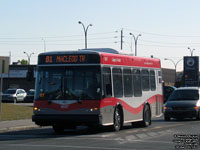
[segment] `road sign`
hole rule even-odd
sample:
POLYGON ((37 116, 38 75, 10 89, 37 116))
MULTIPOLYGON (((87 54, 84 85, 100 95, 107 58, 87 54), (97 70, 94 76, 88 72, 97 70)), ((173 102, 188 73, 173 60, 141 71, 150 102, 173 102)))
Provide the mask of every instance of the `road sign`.
POLYGON ((184 86, 199 86, 199 57, 197 56, 185 56, 184 59, 184 86))

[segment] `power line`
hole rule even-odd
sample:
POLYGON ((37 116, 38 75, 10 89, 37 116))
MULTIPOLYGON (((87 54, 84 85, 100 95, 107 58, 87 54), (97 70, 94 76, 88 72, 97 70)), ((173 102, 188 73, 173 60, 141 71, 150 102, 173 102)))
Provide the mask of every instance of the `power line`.
POLYGON ((198 36, 190 35, 174 35, 160 34, 149 32, 145 32, 133 29, 131 29, 123 28, 128 31, 133 31, 144 34, 152 35, 157 36, 170 37, 178 37, 189 38, 187 37, 199 38, 200 36, 196 35, 198 36))
POLYGON ((166 42, 160 42, 156 41, 144 40, 140 40, 140 41, 153 43, 166 44, 179 45, 193 45, 198 44, 196 45, 200 44, 200 43, 175 43, 171 42, 173 43, 169 42, 170 43, 166 42))
MULTIPOLYGON (((0 45, 17 45, 15 46, 20 45, 30 45, 41 46, 44 44, 19 44, 5 43, 0 43, 0 45)), ((56 44, 47 44, 50 45, 81 45, 84 43, 80 43, 68 44, 58 44, 54 43, 56 44)), ((112 42, 100 42, 88 43, 91 44, 97 44, 110 43, 114 43, 114 41, 112 42)))
MULTIPOLYGON (((84 39, 70 39, 72 40, 66 39, 68 40, 45 40, 45 42, 57 42, 70 41, 81 41, 84 39)), ((8 43, 12 42, 10 43, 15 42, 13 43, 18 42, 26 42, 24 43, 29 42, 36 42, 40 43, 44 41, 0 41, 0 43, 3 42, 7 42, 5 43, 9 42, 8 43)), ((112 39, 116 37, 99 37, 97 38, 89 38, 90 40, 103 39, 112 39)))
MULTIPOLYGON (((186 46, 172 46, 168 45, 170 46, 162 45, 158 45, 144 44, 137 44, 139 45, 146 46, 159 47, 164 47, 177 48, 186 48, 186 46)), ((200 47, 200 46, 196 46, 199 47, 200 47)))
MULTIPOLYGON (((0 37, 0 39, 37 39, 46 38, 44 39, 49 38, 66 38, 77 37, 79 37, 77 36, 82 37, 82 35, 66 35, 64 36, 48 36, 34 37, 0 37)), ((108 34, 112 34, 117 32, 115 31, 110 31, 112 32, 107 32, 93 33, 87 35, 93 36, 93 35, 108 34)))

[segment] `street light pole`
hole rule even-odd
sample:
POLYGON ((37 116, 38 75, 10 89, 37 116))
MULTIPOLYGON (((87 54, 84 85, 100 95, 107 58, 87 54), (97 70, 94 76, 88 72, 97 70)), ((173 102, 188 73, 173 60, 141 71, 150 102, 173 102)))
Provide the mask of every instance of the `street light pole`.
POLYGON ((33 53, 30 54, 30 55, 26 52, 23 53, 26 54, 28 58, 28 65, 30 65, 30 61, 31 55, 35 54, 33 53))
POLYGON ((135 56, 137 56, 137 41, 140 35, 141 37, 141 34, 140 34, 135 37, 135 35, 131 33, 129 34, 132 35, 134 39, 135 49, 135 56))
POLYGON ((188 48, 190 51, 192 57, 193 55, 193 51, 196 49, 191 50, 189 46, 188 48))
POLYGON ((166 58, 163 60, 168 60, 172 62, 174 64, 175 70, 175 80, 174 80, 176 84, 176 71, 178 63, 183 59, 178 60, 176 63, 171 59, 166 58))
POLYGON ((78 23, 82 25, 84 30, 85 42, 85 49, 87 49, 87 33, 89 26, 92 26, 92 24, 90 24, 85 28, 84 24, 80 21, 78 23))

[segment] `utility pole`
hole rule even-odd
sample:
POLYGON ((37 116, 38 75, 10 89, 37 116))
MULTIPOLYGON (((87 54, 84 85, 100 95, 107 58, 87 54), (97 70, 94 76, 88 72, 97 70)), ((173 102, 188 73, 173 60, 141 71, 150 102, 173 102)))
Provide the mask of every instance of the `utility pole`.
POLYGON ((123 29, 122 27, 121 34, 121 51, 123 48, 123 29))
POLYGON ((5 60, 2 60, 1 67, 1 82, 0 89, 1 87, 0 92, 0 121, 2 119, 1 114, 2 116, 2 109, 1 104, 2 106, 2 100, 3 86, 3 74, 5 70, 5 60))
POLYGON ((11 65, 11 51, 9 51, 9 65, 11 65))

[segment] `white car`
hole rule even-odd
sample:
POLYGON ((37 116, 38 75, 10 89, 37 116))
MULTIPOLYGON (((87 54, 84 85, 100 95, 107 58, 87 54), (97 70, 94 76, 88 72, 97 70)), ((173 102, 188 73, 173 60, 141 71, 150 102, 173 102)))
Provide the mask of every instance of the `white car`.
POLYGON ((2 101, 5 102, 3 101, 8 102, 16 102, 16 103, 20 101, 24 101, 24 99, 26 96, 27 95, 24 89, 7 89, 2 95, 2 101))

